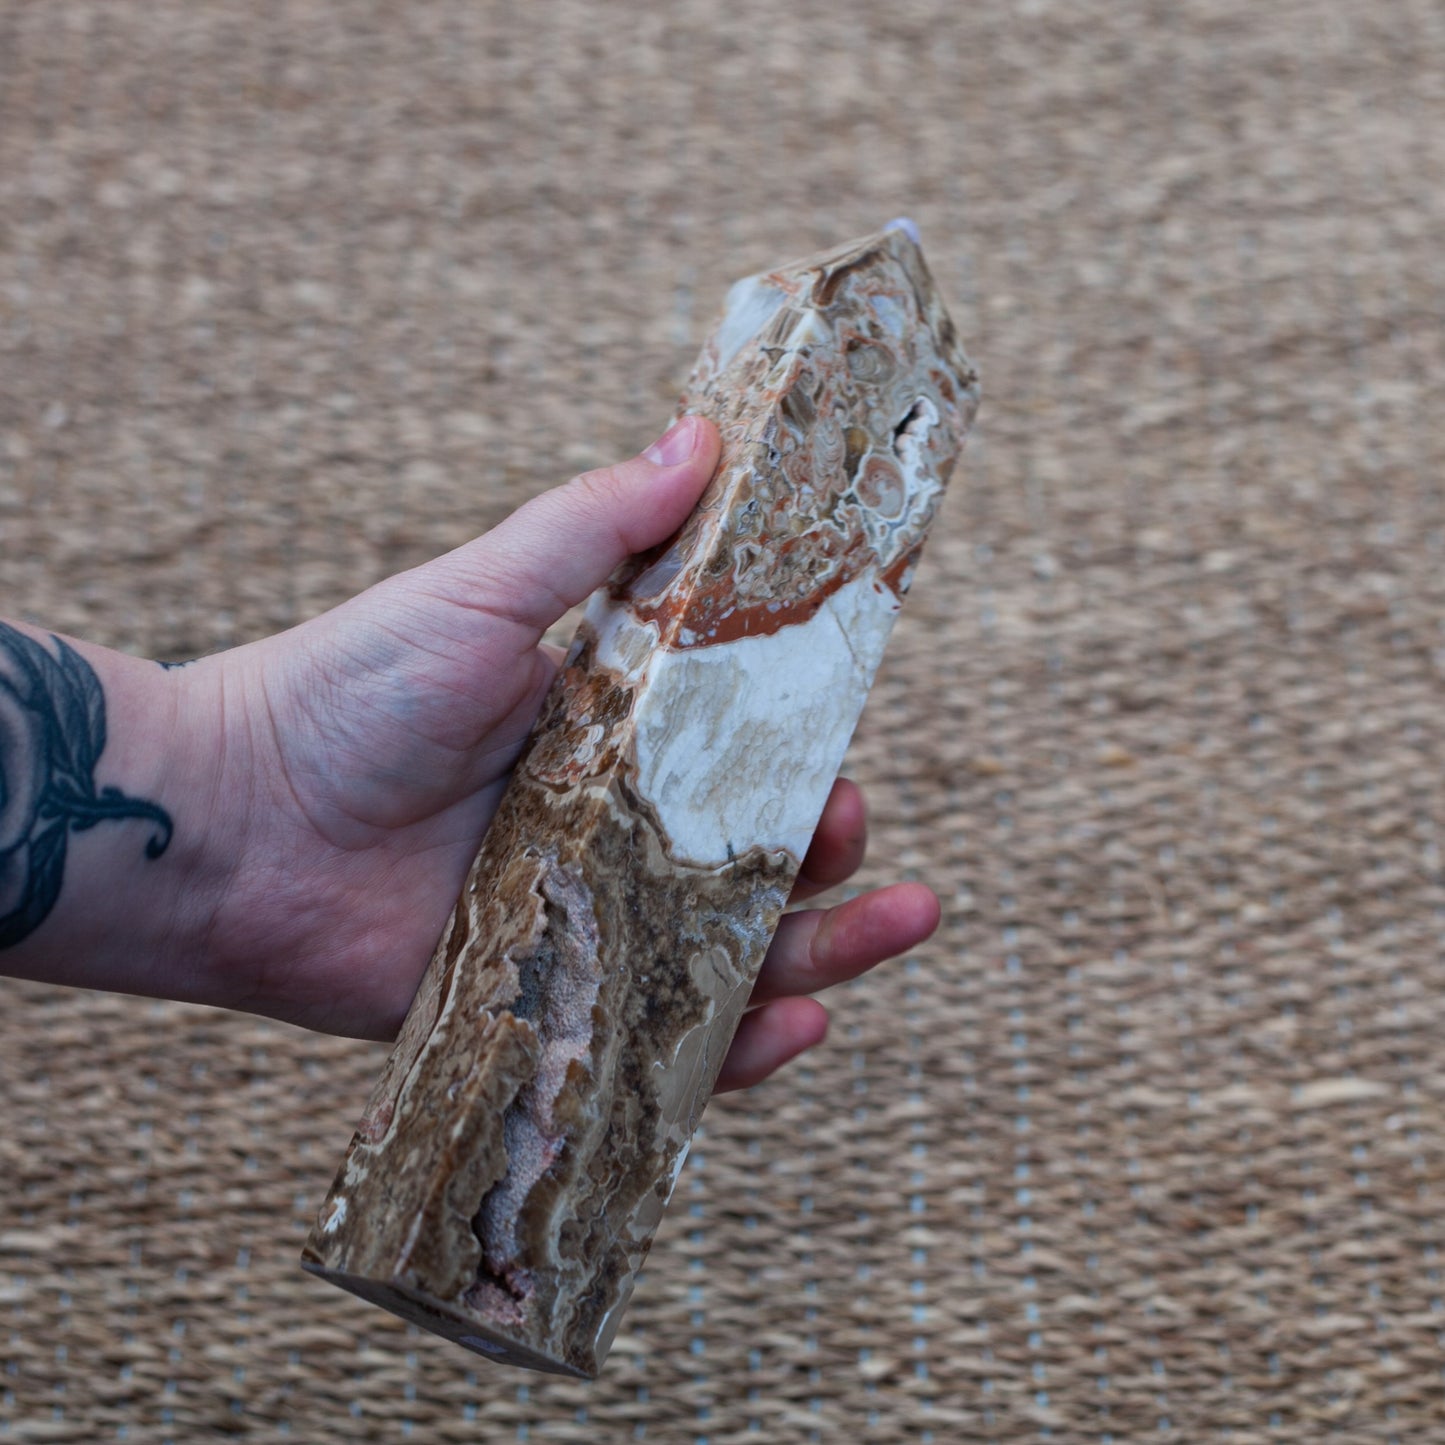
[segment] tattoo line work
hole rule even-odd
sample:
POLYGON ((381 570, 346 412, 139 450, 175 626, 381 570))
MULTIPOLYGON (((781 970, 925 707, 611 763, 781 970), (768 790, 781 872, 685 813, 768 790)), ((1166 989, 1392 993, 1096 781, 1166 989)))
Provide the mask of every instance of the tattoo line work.
POLYGON ((164 854, 174 832, 170 814, 153 802, 128 797, 115 787, 96 788, 94 773, 106 741, 105 699, 99 678, 86 661, 62 640, 52 635, 55 653, 17 629, 0 622, 0 949, 19 943, 45 921, 61 890, 69 832, 84 831, 104 821, 139 817, 156 827, 143 850, 149 860, 164 854))

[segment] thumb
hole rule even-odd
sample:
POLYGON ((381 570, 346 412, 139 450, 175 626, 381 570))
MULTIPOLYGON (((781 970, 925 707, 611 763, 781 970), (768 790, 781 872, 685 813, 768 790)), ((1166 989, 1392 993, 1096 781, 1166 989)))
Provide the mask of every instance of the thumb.
POLYGON ((715 425, 701 417, 687 416, 675 423, 661 438, 632 460, 581 475, 530 500, 492 530, 431 565, 443 570, 448 591, 460 603, 516 625, 526 633, 529 648, 554 621, 600 586, 627 557, 665 540, 684 523, 716 467, 721 443, 715 425))

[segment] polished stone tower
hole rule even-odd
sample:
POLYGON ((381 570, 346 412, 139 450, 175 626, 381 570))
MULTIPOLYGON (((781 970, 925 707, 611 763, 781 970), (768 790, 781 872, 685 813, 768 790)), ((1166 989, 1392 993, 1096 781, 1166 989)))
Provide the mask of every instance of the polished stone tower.
POLYGON ((591 1377, 600 1369, 850 738, 977 402, 977 380, 935 290, 911 226, 905 224, 737 284, 690 380, 679 409, 711 417, 723 433, 721 464, 694 514, 670 544, 629 562, 592 600, 305 1249, 305 1267, 483 1354, 538 1369, 591 1377))

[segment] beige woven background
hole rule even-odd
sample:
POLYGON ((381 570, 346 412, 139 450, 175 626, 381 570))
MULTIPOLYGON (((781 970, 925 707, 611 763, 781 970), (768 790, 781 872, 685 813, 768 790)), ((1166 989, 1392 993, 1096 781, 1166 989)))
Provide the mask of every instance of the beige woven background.
POLYGON ((495 1370, 299 1273, 294 1258, 379 1061, 377 1049, 194 1009, 0 984, 0 1440, 812 1441, 1445 1441, 1445 859, 1445 251, 1445 13, 1435 0, 1051 0, 601 3, 0 0, 0 610, 145 654, 182 657, 278 629, 481 530, 537 488, 641 446, 660 426, 724 285, 736 276, 912 213, 985 382, 985 409, 850 760, 876 813, 870 880, 923 876, 945 897, 945 928, 919 955, 839 993, 829 1047, 758 1092, 712 1109, 606 1376, 592 1387, 495 1370))

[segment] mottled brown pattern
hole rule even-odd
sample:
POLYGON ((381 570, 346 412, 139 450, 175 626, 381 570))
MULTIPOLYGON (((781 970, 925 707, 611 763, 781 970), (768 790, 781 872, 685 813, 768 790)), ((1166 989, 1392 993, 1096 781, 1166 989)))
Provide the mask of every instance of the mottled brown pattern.
POLYGON ((859 575, 890 571, 903 553, 917 552, 933 518, 938 494, 909 483, 901 472, 900 442, 924 454, 915 461, 946 483, 978 405, 978 379, 915 243, 897 228, 793 263, 746 281, 774 307, 752 345, 729 347, 726 321, 709 339, 683 393, 681 410, 706 415, 720 426, 724 449, 715 480, 676 541, 625 566, 614 581, 613 594, 640 618, 656 620, 665 646, 704 647, 771 632, 807 620, 841 587, 859 575))
POLYGON ((527 779, 512 786, 467 882, 463 906, 433 961, 421 993, 430 1027, 421 1048, 402 1042, 405 1069, 389 1068, 367 1110, 368 1120, 384 1114, 388 1127, 360 1129, 306 1248, 307 1267, 454 1339, 481 1338, 483 1352, 531 1367, 594 1375, 611 1337, 598 1340, 608 1313, 625 1298, 666 1200, 669 1173, 705 1102, 756 965, 783 905, 796 864, 785 857, 753 854, 711 872, 678 867, 624 783, 561 794, 527 779), (545 998, 605 960, 585 1053, 547 1084, 539 1068, 545 1039, 562 1031, 545 998), (578 931, 554 915, 552 928, 535 925, 562 896, 557 878, 571 879, 566 905, 590 910, 596 953, 566 957, 578 931), (556 1140, 560 1150, 509 1191, 504 1171, 523 1138, 556 1140), (656 1069, 714 1009, 720 1020, 714 1040, 686 1069, 656 1069), (497 933, 509 918, 533 919, 531 929, 497 933), (716 976, 699 985, 699 958, 709 959, 716 976), (327 1229, 342 1197, 348 1201, 342 1222, 327 1229), (527 839, 552 839, 546 852, 527 839))
POLYGON ((530 778, 554 787, 564 788, 612 770, 620 760, 620 749, 625 738, 624 725, 632 709, 635 691, 614 671, 596 662, 596 636, 585 620, 580 624, 561 671, 561 684, 548 694, 523 763, 530 778))
MULTIPOLYGON (((836 590, 861 574, 897 588, 896 569, 914 557, 972 415, 977 381, 956 343, 940 358, 943 312, 914 242, 896 230, 771 274, 764 284, 791 300, 765 329, 736 336, 720 356, 731 312, 708 343, 682 403, 720 417, 724 444, 716 479, 673 546, 616 579, 610 604, 660 625, 633 638, 626 676, 599 660, 600 600, 583 623, 491 829, 304 1254, 307 1267, 349 1288, 367 1279, 367 1296, 498 1359, 592 1377, 601 1366, 802 857, 764 844, 760 807, 754 840, 712 860, 683 860, 661 817, 662 800, 642 792, 637 708, 646 705, 655 655, 707 627, 709 646, 806 622, 836 590), (845 431, 865 436, 853 472, 843 471, 845 431), (860 332, 883 361, 859 365, 860 332), (867 467, 890 468, 891 487, 866 476, 867 467), (786 421, 786 405, 802 397, 803 421, 786 421)), ((856 719, 868 682, 850 671, 848 695, 809 697, 809 705, 856 719)), ((748 786, 708 755, 688 763, 723 789, 748 786)), ((805 757, 817 744, 802 734, 780 743, 805 757)))

